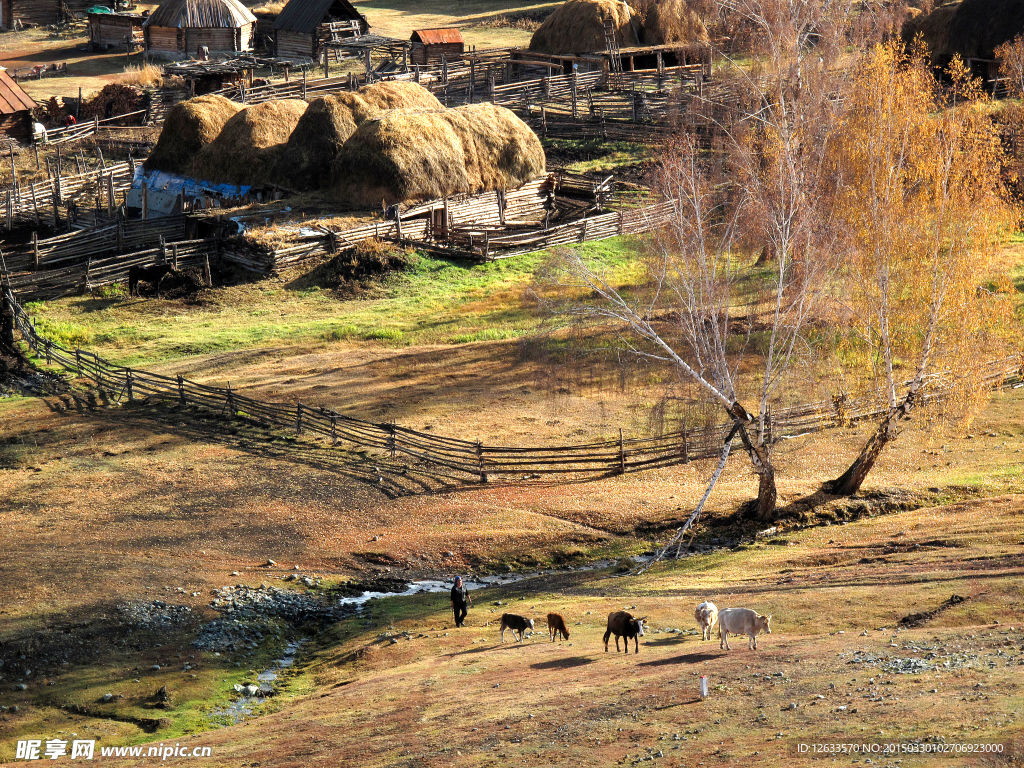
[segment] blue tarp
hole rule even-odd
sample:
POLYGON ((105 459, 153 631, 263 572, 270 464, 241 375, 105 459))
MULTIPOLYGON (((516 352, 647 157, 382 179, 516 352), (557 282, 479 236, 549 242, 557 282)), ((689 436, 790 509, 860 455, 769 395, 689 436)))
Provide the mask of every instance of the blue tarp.
POLYGON ((245 185, 217 184, 210 182, 161 171, 151 171, 147 173, 141 165, 136 167, 132 189, 140 189, 145 186, 152 191, 175 195, 183 192, 185 199, 193 199, 202 197, 206 195, 228 197, 246 195, 252 187, 245 185))

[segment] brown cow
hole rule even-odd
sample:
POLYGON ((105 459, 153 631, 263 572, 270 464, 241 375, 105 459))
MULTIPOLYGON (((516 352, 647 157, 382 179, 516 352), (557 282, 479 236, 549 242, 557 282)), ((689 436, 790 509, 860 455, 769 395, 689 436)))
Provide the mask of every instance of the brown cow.
POLYGON ((560 614, 554 613, 548 613, 547 620, 551 642, 555 641, 557 635, 561 635, 567 641, 570 635, 565 623, 564 619, 560 614))
POLYGON ((628 654, 628 641, 631 637, 635 643, 635 653, 638 653, 638 637, 644 636, 644 622, 646 617, 636 619, 629 613, 625 611, 618 611, 609 614, 607 628, 603 639, 606 653, 608 649, 610 635, 615 634, 617 653, 619 649, 619 637, 623 636, 625 640, 625 653, 628 654))

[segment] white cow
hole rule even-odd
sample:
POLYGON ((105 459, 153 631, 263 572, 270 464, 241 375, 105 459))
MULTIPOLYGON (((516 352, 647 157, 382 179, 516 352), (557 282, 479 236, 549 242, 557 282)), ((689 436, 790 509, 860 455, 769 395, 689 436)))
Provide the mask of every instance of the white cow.
POLYGON ((748 649, 757 649, 756 637, 761 630, 771 635, 770 623, 771 615, 761 615, 749 608, 727 608, 720 611, 718 615, 718 620, 720 635, 720 647, 729 650, 728 639, 729 632, 736 635, 746 634, 749 638, 748 649))
POLYGON ((695 617, 702 630, 702 640, 711 640, 711 631, 718 618, 719 612, 715 604, 709 601, 705 601, 698 605, 695 612, 695 617))

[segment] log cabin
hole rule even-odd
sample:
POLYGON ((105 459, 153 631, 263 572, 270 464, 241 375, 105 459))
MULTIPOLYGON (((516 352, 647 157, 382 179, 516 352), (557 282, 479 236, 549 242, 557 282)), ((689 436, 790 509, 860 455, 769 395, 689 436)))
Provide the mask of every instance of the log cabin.
POLYGON ((90 46, 95 50, 127 47, 132 50, 144 44, 143 24, 145 20, 142 15, 136 14, 104 13, 88 12, 88 19, 90 46))
POLYGON ((146 49, 149 55, 165 58, 181 58, 197 56, 202 47, 206 47, 211 54, 228 52, 233 53, 252 50, 256 18, 239 0, 165 0, 147 19, 144 26, 146 49))
POLYGON ((443 57, 450 62, 458 58, 465 50, 464 40, 459 29, 455 28, 433 28, 413 31, 410 40, 414 43, 410 53, 411 63, 425 65, 429 62, 440 62, 443 57))
POLYGON ((0 0, 0 22, 5 29, 14 29, 16 21, 25 26, 35 25, 40 26, 49 25, 72 20, 74 18, 84 18, 86 8, 96 4, 90 0, 41 0, 0 0))
POLYGON ((348 0, 290 0, 278 16, 274 24, 275 54, 278 58, 308 59, 319 62, 324 50, 323 43, 338 39, 365 34, 369 27, 367 20, 348 0))
POLYGON ((32 122, 31 111, 36 107, 35 103, 11 77, 4 68, 0 68, 0 136, 16 140, 23 143, 27 143, 31 140, 32 122))

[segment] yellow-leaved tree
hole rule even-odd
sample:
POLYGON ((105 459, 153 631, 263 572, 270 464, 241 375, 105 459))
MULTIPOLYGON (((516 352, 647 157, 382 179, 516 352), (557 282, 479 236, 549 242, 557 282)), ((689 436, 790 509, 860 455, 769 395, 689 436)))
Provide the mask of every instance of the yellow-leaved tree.
POLYGON ((1011 309, 1010 303, 980 287, 998 240, 1012 221, 1000 182, 1000 143, 991 121, 979 106, 986 98, 961 61, 955 59, 948 71, 949 85, 938 84, 920 51, 907 54, 897 45, 879 45, 866 52, 853 72, 842 119, 831 146, 836 184, 834 209, 851 242, 842 288, 852 320, 847 343, 870 370, 869 381, 888 405, 883 418, 851 466, 828 487, 839 496, 856 493, 886 445, 896 438, 900 424, 932 383, 948 389, 947 403, 962 416, 971 416, 984 400, 986 363, 997 354, 998 340, 992 330, 997 314, 1011 309))

